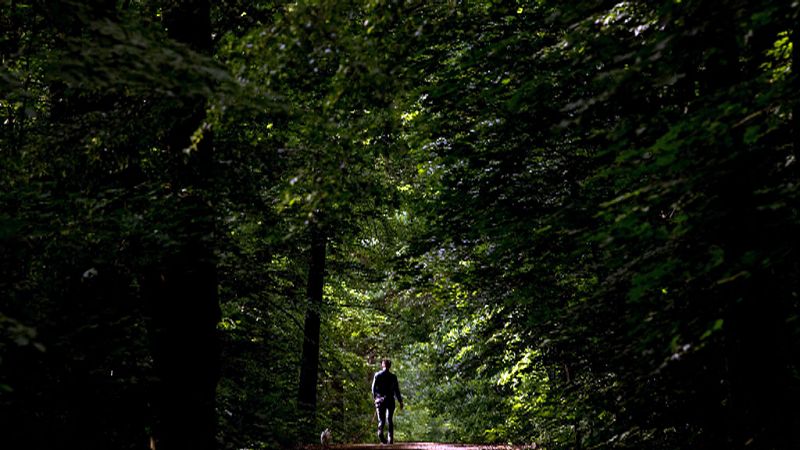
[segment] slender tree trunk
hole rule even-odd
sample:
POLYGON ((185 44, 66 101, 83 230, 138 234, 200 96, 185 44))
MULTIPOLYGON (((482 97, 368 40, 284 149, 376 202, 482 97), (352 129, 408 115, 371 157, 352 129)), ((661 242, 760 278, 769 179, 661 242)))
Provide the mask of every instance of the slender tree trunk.
MULTIPOLYGON (((331 420, 333 426, 341 430, 346 430, 345 422, 346 420, 345 411, 345 388, 343 383, 344 375, 344 370, 338 369, 333 373, 332 388, 334 399, 332 419, 331 420)), ((341 348, 346 348, 343 344, 341 348)))
MULTIPOLYGON (((797 95, 800 91, 800 22, 800 11, 796 11, 794 18, 794 26, 791 32, 792 52, 791 58, 792 60, 792 91, 797 95)), ((792 112, 792 128, 794 165, 794 175, 798 173, 798 167, 800 163, 797 159, 800 158, 800 98, 795 97, 792 112)))
POLYGON ((322 306, 327 236, 319 225, 311 225, 311 241, 310 262, 307 289, 307 309, 304 326, 304 338, 299 382, 298 403, 310 424, 314 423, 316 412, 320 340, 320 311, 322 306))
MULTIPOLYGON (((574 439, 574 450, 582 450, 582 435, 580 427, 580 421, 576 413, 576 416, 573 421, 574 439)), ((569 385, 572 384, 572 377, 570 373, 569 368, 565 362, 563 365, 567 384, 569 385)))
MULTIPOLYGON (((210 450, 216 447, 215 391, 219 376, 219 341, 216 328, 220 315, 217 293, 217 270, 211 241, 214 229, 213 212, 203 195, 212 172, 211 139, 207 134, 190 155, 184 159, 182 149, 189 147, 192 133, 202 126, 205 116, 205 98, 184 98, 174 113, 175 120, 166 139, 166 146, 176 162, 170 175, 172 179, 175 221, 170 231, 176 242, 164 256, 157 272, 152 300, 152 330, 154 368, 158 379, 153 400, 155 418, 154 441, 156 450, 210 450)), ((163 18, 170 37, 201 53, 210 54, 212 49, 209 1, 205 0, 178 0, 164 3, 163 18)))

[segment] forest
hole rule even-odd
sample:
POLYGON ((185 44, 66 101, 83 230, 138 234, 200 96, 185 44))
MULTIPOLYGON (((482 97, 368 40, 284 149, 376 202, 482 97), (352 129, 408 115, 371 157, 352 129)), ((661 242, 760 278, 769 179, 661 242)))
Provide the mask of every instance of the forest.
POLYGON ((800 198, 800 77, 792 67, 800 57, 800 1, 773 0, 0 0, 0 448, 11 450, 201 450, 288 449, 319 442, 320 430, 331 429, 335 443, 377 443, 370 383, 383 358, 392 358, 406 406, 396 413, 397 441, 522 445, 539 449, 800 449, 800 198))

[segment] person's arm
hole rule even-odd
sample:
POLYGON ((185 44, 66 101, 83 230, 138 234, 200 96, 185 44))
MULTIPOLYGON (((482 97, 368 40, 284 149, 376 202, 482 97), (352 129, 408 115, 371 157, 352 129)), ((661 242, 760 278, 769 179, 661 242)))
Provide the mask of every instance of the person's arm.
POLYGON ((373 399, 376 398, 377 395, 376 390, 376 386, 377 374, 375 374, 373 378, 372 386, 371 391, 372 391, 373 399))
POLYGON ((403 405, 403 401, 399 386, 399 383, 397 378, 395 375, 394 380, 394 394, 398 400, 401 410, 404 406, 403 405))

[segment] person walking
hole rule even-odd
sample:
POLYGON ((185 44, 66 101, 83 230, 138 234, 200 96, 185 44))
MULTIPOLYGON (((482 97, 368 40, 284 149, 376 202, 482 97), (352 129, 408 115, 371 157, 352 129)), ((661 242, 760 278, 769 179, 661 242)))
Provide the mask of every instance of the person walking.
POLYGON ((401 409, 403 409, 403 401, 396 375, 390 372, 391 364, 391 360, 387 359, 382 359, 381 364, 382 370, 374 374, 372 386, 372 393, 377 412, 378 422, 378 438, 382 444, 392 444, 394 441, 393 435, 394 430, 393 417, 395 409, 395 396, 401 409), (388 442, 384 435, 384 425, 388 425, 388 442))

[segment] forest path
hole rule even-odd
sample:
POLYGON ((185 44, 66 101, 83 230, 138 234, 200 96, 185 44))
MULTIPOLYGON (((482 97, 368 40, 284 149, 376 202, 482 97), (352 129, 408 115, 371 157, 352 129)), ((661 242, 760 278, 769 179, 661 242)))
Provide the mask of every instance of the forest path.
MULTIPOLYGON (((390 445, 372 444, 346 444, 332 445, 327 448, 334 450, 524 450, 532 450, 536 448, 535 446, 528 446, 522 447, 518 446, 498 445, 476 444, 455 444, 422 442, 404 442, 390 445)), ((307 449, 324 449, 321 445, 320 446, 307 447, 307 449)))

